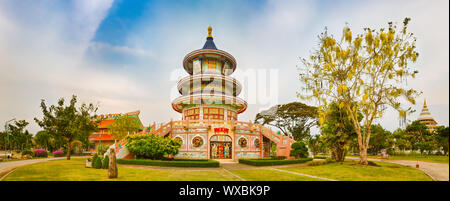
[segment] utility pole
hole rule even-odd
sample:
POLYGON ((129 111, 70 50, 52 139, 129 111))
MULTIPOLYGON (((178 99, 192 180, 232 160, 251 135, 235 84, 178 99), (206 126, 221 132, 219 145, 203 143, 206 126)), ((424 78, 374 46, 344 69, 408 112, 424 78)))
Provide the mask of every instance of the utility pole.
POLYGON ((8 127, 8 123, 17 119, 14 118, 10 120, 5 122, 5 148, 4 146, 5 152, 5 161, 7 158, 7 142, 9 142, 9 138, 8 127))

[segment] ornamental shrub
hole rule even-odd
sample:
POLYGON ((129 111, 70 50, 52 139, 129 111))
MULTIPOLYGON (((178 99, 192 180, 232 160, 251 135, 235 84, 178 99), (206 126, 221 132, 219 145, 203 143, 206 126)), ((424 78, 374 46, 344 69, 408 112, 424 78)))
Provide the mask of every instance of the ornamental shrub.
POLYGON ((306 143, 302 141, 297 141, 291 145, 292 150, 290 152, 290 156, 294 156, 296 158, 304 158, 308 157, 308 148, 306 147, 306 143))
POLYGON ((44 158, 48 157, 48 151, 44 149, 36 149, 32 152, 34 152, 34 156, 37 157, 46 157, 44 158))
POLYGON ((130 135, 126 137, 128 142, 126 146, 128 151, 130 151, 137 158, 153 159, 156 160, 162 159, 167 154, 175 155, 178 154, 181 143, 180 141, 170 138, 166 138, 153 135, 138 135, 130 136, 130 135))
POLYGON ((56 157, 60 157, 64 156, 64 152, 60 150, 57 150, 53 152, 53 156, 56 157))
POLYGON ((98 159, 98 154, 96 153, 95 152, 92 158, 92 162, 96 160, 97 157, 98 159))
POLYGON ((100 156, 99 158, 97 154, 97 157, 95 153, 94 155, 92 165, 92 167, 98 169, 102 168, 102 159, 100 156))
POLYGON ((33 152, 30 150, 23 150, 21 153, 22 156, 28 155, 33 156, 33 152))
POLYGON ((102 167, 104 169, 108 169, 109 167, 109 157, 110 156, 106 155, 103 160, 102 167))
POLYGON ((92 158, 92 167, 95 168, 101 168, 101 161, 97 153, 95 153, 92 158), (98 167, 98 160, 100 160, 100 167, 98 167))

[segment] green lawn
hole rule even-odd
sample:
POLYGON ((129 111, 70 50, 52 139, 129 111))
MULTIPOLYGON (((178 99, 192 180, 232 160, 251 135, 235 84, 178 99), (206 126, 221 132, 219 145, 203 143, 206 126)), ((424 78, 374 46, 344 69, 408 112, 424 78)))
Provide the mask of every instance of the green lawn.
POLYGON ((239 170, 228 170, 231 172, 248 181, 321 181, 321 180, 313 178, 298 175, 267 169, 241 169, 239 170))
POLYGON ((117 179, 108 179, 106 169, 102 169, 84 168, 86 158, 74 158, 69 161, 64 159, 33 164, 20 167, 6 177, 3 181, 113 181, 117 180, 122 181, 221 181, 225 180, 228 181, 239 180, 221 169, 213 170, 161 170, 141 169, 121 167, 119 165, 119 175, 117 179))
MULTIPOLYGON (((181 170, 159 169, 142 169, 119 166, 119 177, 116 179, 107 179, 107 169, 102 169, 84 168, 86 158, 74 158, 69 161, 64 159, 44 162, 23 166, 18 168, 3 179, 6 181, 108 181, 112 180, 129 181, 232 181, 238 179, 220 168, 211 168, 204 170, 186 168, 181 170)), ((432 181, 429 177, 419 170, 404 166, 389 163, 375 162, 382 167, 364 166, 358 165, 356 161, 347 161, 343 163, 333 163, 317 166, 300 166, 288 168, 280 168, 289 171, 344 181, 432 181)), ((318 179, 278 171, 265 168, 259 168, 255 169, 231 169, 230 172, 249 181, 317 181, 318 179)))
MULTIPOLYGON (((428 162, 440 163, 449 164, 449 156, 430 155, 422 155, 418 154, 416 155, 391 155, 389 156, 389 160, 412 160, 416 161, 416 160, 428 162)), ((369 158, 381 158, 381 156, 369 156, 369 158)))
POLYGON ((307 166, 288 168, 280 168, 285 170, 322 177, 338 180, 345 181, 431 181, 433 180, 421 171, 413 168, 395 164, 389 163, 379 162, 375 162, 382 167, 366 166, 359 165, 356 161, 347 161, 343 163, 332 163, 324 165, 318 166, 307 166))

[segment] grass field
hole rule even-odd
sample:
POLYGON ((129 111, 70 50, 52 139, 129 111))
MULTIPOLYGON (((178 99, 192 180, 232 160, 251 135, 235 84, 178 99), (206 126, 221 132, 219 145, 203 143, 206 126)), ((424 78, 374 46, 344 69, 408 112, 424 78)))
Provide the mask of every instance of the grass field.
MULTIPOLYGON (((429 162, 440 163, 449 164, 449 156, 430 155, 422 155, 419 154, 415 155, 391 155, 389 156, 389 160, 412 160, 417 161, 415 160, 429 162)), ((382 157, 380 156, 369 156, 369 158, 376 158, 380 159, 382 157)))
MULTIPOLYGON (((85 168, 85 158, 74 158, 69 161, 64 159, 38 163, 20 167, 4 178, 4 181, 235 181, 239 179, 220 168, 210 168, 203 170, 186 168, 181 170, 167 169, 150 169, 132 168, 119 166, 119 177, 116 179, 108 179, 106 169, 101 169, 85 168)), ((432 181, 429 177, 419 170, 404 166, 389 163, 377 162, 382 167, 364 166, 358 165, 356 161, 347 161, 343 163, 333 163, 317 166, 300 166, 288 168, 279 168, 284 170, 338 180, 345 181, 432 181)), ((312 178, 265 168, 255 168, 251 169, 229 169, 230 172, 248 181, 317 181, 318 179, 312 178)))
POLYGON ((355 161, 347 161, 343 163, 332 163, 324 165, 318 166, 310 166, 287 168, 282 168, 282 169, 290 171, 322 177, 344 181, 430 181, 433 180, 421 171, 416 169, 400 165, 390 163, 378 162, 375 163, 381 166, 380 167, 370 166, 364 166, 360 165, 355 161))
POLYGON ((223 169, 211 170, 162 170, 140 169, 121 167, 119 165, 119 175, 117 179, 108 179, 106 169, 102 169, 84 168, 86 158, 76 158, 69 160, 60 160, 44 162, 20 167, 3 179, 6 181, 117 181, 197 181, 233 181, 238 179, 222 170, 223 169))
POLYGON ((231 172, 248 181, 321 181, 321 180, 313 178, 298 175, 267 169, 242 169, 240 170, 228 170, 231 172))

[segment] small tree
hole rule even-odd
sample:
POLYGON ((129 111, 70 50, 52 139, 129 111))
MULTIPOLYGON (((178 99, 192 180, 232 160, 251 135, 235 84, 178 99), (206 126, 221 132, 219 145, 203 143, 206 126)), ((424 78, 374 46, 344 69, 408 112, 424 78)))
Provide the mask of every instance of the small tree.
POLYGON ((442 126, 437 129, 437 133, 435 136, 437 139, 439 147, 440 147, 443 149, 444 153, 444 155, 447 155, 449 152, 449 128, 448 126, 446 127, 442 126))
POLYGON ((100 169, 102 168, 102 157, 101 157, 96 154, 94 154, 92 165, 93 168, 100 169))
POLYGON ((83 104, 77 109, 75 105, 77 101, 76 97, 74 94, 68 106, 64 105, 65 101, 63 98, 59 99, 57 105, 52 105, 49 107, 47 107, 44 100, 41 100, 41 107, 43 114, 43 119, 34 118, 38 125, 51 134, 52 134, 55 139, 63 139, 67 147, 67 160, 70 160, 72 144, 73 141, 77 139, 86 132, 90 132, 95 130, 97 126, 93 121, 96 117, 96 115, 91 115, 91 113, 95 113, 97 111, 97 107, 92 104, 87 105, 83 104))
MULTIPOLYGON (((321 126, 322 140, 328 145, 331 150, 331 158, 336 161, 340 162, 344 161, 347 149, 349 144, 351 143, 352 139, 356 137, 356 133, 352 121, 343 108, 339 108, 338 104, 335 102, 331 102, 325 110, 326 113, 324 122, 321 126)), ((362 118, 362 113, 358 113, 358 119, 361 120, 362 118)))
POLYGON ((296 141, 302 140, 308 137, 310 133, 310 128, 316 124, 317 113, 316 112, 316 107, 311 106, 298 102, 294 102, 286 104, 278 105, 274 106, 267 110, 261 112, 256 115, 255 119, 255 123, 259 123, 263 125, 270 125, 279 128, 286 136, 289 133, 291 133, 296 141))
POLYGON ((38 144, 40 147, 44 147, 45 149, 49 150, 49 149, 51 142, 51 135, 47 132, 43 130, 42 131, 38 131, 34 137, 34 140, 37 146, 38 144))
POLYGON ((409 142, 410 142, 412 151, 413 150, 420 150, 422 154, 424 150, 428 150, 430 149, 431 143, 432 137, 431 139, 431 134, 428 130, 428 127, 424 124, 417 120, 415 121, 414 121, 406 127, 406 137, 409 142))
POLYGON ((308 149, 305 142, 303 141, 297 141, 291 145, 292 150, 290 152, 290 156, 294 156, 296 158, 304 158, 308 157, 308 149))
POLYGON ((404 129, 400 128, 397 128, 393 133, 394 142, 394 146, 398 149, 404 151, 408 149, 411 149, 411 144, 407 137, 407 133, 404 129))
POLYGON ((371 130, 373 135, 371 135, 370 143, 370 150, 373 154, 377 154, 383 149, 387 149, 388 153, 392 153, 393 150, 392 150, 394 142, 392 133, 389 131, 384 129, 380 124, 375 124, 377 125, 372 125, 372 126, 371 130))
POLYGON ((10 134, 9 139, 9 148, 13 150, 17 150, 22 151, 25 149, 27 149, 31 148, 32 144, 32 138, 33 136, 24 128, 29 124, 27 121, 23 120, 18 120, 20 121, 14 121, 14 124, 10 124, 8 125, 8 129, 10 134))
POLYGON ((399 115, 404 121, 407 113, 412 112, 412 108, 402 109, 399 98, 404 96, 410 103, 415 104, 415 98, 419 93, 413 89, 407 89, 402 86, 408 77, 414 78, 418 71, 409 68, 408 63, 416 61, 419 55, 416 51, 415 40, 412 33, 407 33, 407 26, 410 19, 405 17, 402 28, 398 30, 396 25, 390 22, 388 28, 377 31, 366 27, 364 33, 354 37, 349 27, 344 27, 341 40, 337 40, 325 30, 319 37, 319 49, 312 54, 309 59, 301 59, 305 67, 300 74, 301 81, 305 84, 302 88, 305 94, 299 93, 299 97, 305 100, 317 100, 320 104, 318 110, 320 118, 319 123, 323 124, 325 117, 324 106, 330 101, 338 101, 339 108, 344 108, 350 117, 354 125, 357 136, 360 155, 360 164, 368 165, 367 154, 371 132, 371 126, 374 120, 382 117, 385 109, 390 106, 399 111, 399 115), (362 112, 364 118, 361 125, 357 118, 358 111, 362 112))
POLYGON ((116 117, 113 123, 112 123, 108 126, 111 130, 115 139, 119 140, 123 139, 126 135, 130 134, 134 134, 138 132, 141 128, 141 125, 138 118, 135 118, 126 114, 116 117))

